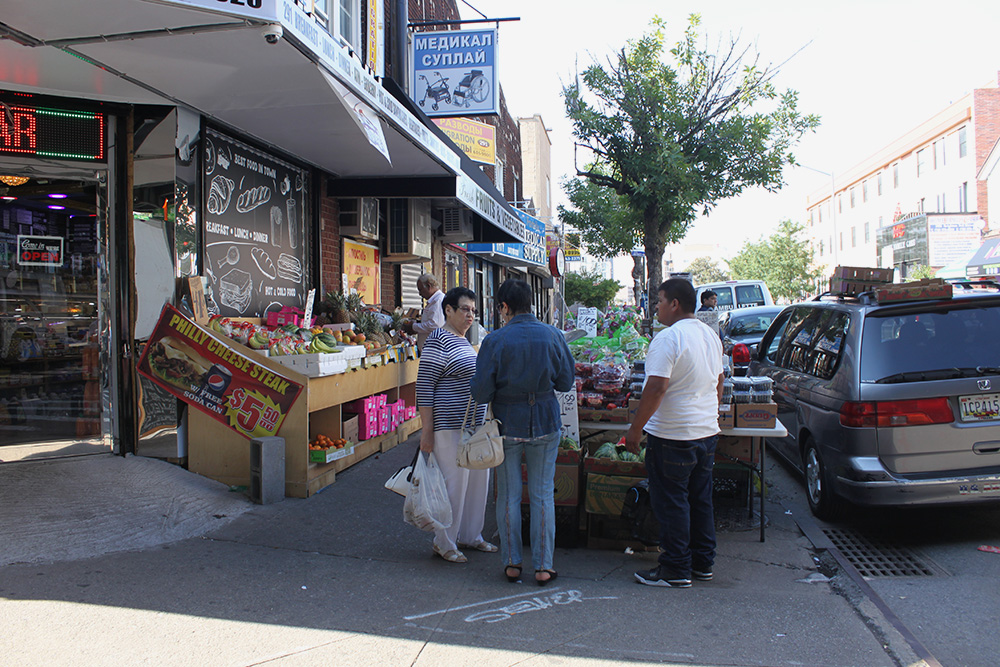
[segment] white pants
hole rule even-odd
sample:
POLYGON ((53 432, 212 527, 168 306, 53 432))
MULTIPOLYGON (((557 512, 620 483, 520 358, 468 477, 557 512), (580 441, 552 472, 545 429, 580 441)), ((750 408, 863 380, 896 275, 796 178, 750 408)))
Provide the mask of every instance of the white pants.
POLYGON ((434 544, 443 552, 458 549, 457 543, 472 544, 481 541, 489 486, 489 470, 472 470, 459 467, 456 461, 462 431, 456 429, 436 431, 434 435, 434 450, 435 458, 444 476, 453 513, 453 522, 449 528, 435 531, 434 544))

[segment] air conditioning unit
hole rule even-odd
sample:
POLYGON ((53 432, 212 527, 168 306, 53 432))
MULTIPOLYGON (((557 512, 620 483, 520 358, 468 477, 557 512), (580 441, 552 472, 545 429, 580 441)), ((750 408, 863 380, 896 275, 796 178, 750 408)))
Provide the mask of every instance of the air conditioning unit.
POLYGON ((439 236, 441 240, 450 243, 461 243, 473 240, 473 228, 472 213, 470 210, 462 208, 449 208, 441 210, 442 218, 442 227, 439 236))
POLYGON ((393 199, 389 201, 387 250, 384 258, 389 262, 408 263, 431 261, 432 231, 431 208, 428 201, 420 199, 393 199))
POLYGON ((339 217, 340 233, 350 237, 371 240, 379 240, 379 207, 377 198, 346 198, 338 200, 340 211, 339 217))

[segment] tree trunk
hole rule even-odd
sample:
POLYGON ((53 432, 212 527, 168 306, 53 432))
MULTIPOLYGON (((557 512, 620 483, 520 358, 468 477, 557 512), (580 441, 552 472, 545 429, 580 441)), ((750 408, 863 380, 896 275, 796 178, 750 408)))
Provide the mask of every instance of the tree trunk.
POLYGON ((649 317, 654 320, 656 316, 659 285, 663 282, 662 265, 662 258, 664 251, 664 243, 661 239, 666 237, 660 233, 660 222, 658 212, 654 207, 644 211, 644 247, 646 255, 648 283, 648 299, 649 317))

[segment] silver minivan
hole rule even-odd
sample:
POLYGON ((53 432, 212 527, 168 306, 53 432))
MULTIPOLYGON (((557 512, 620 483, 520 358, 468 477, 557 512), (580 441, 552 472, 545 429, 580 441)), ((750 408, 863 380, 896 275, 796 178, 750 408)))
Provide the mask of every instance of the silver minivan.
POLYGON ((1000 343, 1000 292, 891 304, 876 304, 870 297, 826 297, 789 306, 775 319, 752 356, 749 374, 772 377, 779 419, 789 432, 787 438, 769 441, 771 448, 803 471, 811 510, 822 519, 837 515, 845 500, 864 505, 948 504, 1000 500, 1000 343))
POLYGON ((724 311, 755 306, 769 306, 774 304, 772 297, 766 284, 760 280, 733 280, 696 286, 696 306, 700 307, 702 293, 708 290, 714 291, 718 298, 715 310, 724 311))

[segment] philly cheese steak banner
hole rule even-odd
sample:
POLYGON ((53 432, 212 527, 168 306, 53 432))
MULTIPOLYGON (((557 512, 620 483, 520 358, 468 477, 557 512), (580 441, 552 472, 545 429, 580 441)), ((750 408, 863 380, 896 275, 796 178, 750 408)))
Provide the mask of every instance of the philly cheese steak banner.
POLYGON ((168 303, 163 309, 157 324, 144 349, 137 367, 138 372, 173 396, 202 411, 238 433, 250 438, 276 435, 289 411, 302 390, 303 386, 272 371, 233 349, 185 316, 168 303))
POLYGON ((205 242, 206 247, 205 274, 209 279, 211 295, 208 305, 210 313, 236 317, 263 317, 286 306, 303 307, 307 290, 305 219, 304 205, 308 195, 308 174, 301 169, 212 130, 207 131, 204 150, 205 242))

